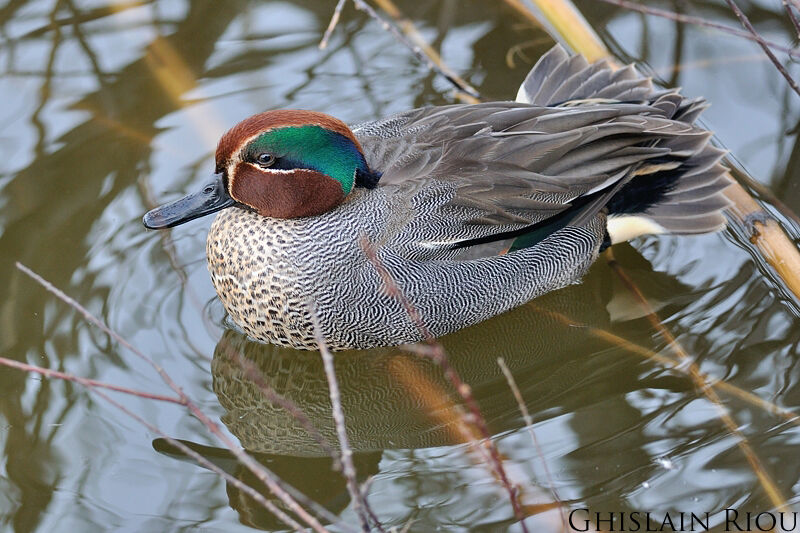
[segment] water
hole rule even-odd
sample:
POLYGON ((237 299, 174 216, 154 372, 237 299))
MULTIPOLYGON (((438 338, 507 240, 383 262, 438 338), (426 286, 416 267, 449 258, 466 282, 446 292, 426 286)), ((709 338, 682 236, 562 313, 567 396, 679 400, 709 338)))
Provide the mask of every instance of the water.
MULTIPOLYGON (((446 81, 430 73, 378 26, 348 6, 327 50, 316 49, 334 6, 330 2, 62 2, 12 0, 0 9, 0 124, 0 352, 2 356, 140 390, 170 394, 153 370, 15 270, 14 261, 23 262, 75 298, 163 367, 201 407, 273 471, 352 525, 357 520, 341 475, 331 470, 332 461, 295 421, 267 403, 236 361, 249 359, 277 389, 302 407, 327 440, 336 442, 319 356, 253 344, 227 328, 204 265, 204 240, 211 219, 198 220, 167 233, 144 231, 139 219, 148 208, 198 186, 210 172, 216 138, 239 119, 265 109, 295 107, 321 110, 353 123, 417 106, 457 101, 446 81)), ((641 351, 672 358, 675 354, 637 305, 602 258, 582 282, 444 340, 454 367, 470 383, 511 478, 522 486, 530 530, 557 530, 552 488, 570 508, 604 512, 709 513, 711 527, 725 527, 725 510, 768 511, 774 506, 715 407, 682 371, 643 356, 641 351), (502 356, 510 367, 534 419, 535 447, 495 358, 502 356), (638 353, 597 335, 609 332, 641 347, 638 353)), ((5 456, 0 469, 0 514, 8 531, 245 531, 283 526, 236 489, 169 449, 160 437, 80 386, 7 369, 0 371, 0 438, 5 456)), ((411 530, 519 530, 507 497, 458 432, 457 398, 435 364, 393 350, 337 355, 336 364, 359 480, 371 479, 368 499, 387 528, 414 520, 411 530)), ((739 235, 730 232, 694 238, 648 238, 615 248, 615 257, 657 309, 663 323, 705 373, 793 412, 800 406, 798 307, 739 235)), ((800 101, 754 43, 621 10, 596 2, 578 4, 618 57, 637 61, 661 80, 712 102, 703 119, 738 161, 792 210, 800 210, 795 128, 800 114, 800 101)), ((405 2, 401 7, 452 68, 489 98, 508 99, 550 41, 501 2, 405 2)), ((800 478, 797 425, 721 390, 724 404, 786 501, 796 503, 800 478)), ((115 399, 172 437, 182 439, 241 480, 260 486, 183 407, 116 393, 115 399)), ((791 43, 793 31, 777 3, 749 3, 746 10, 768 38, 791 43)), ((694 3, 690 12, 736 26, 722 2, 694 3)))

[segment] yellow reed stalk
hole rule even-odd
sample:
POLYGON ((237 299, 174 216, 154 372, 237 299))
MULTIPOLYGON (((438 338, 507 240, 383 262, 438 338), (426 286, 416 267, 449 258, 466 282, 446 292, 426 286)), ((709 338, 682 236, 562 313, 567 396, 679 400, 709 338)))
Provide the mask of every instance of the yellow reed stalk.
MULTIPOLYGON (((779 274, 788 288, 800 299, 800 254, 774 218, 769 216, 737 181, 726 189, 726 195, 733 205, 728 211, 731 217, 740 225, 749 230, 751 242, 758 247, 766 260, 779 274)), ((649 305, 644 295, 615 261, 609 249, 610 264, 646 310, 651 323, 657 328, 683 362, 688 362, 688 372, 697 387, 718 410, 719 417, 730 432, 738 438, 738 445, 774 506, 782 510, 788 509, 787 503, 777 486, 766 471, 746 438, 739 430, 735 421, 725 409, 718 395, 682 347, 663 324, 649 305)), ((543 14, 560 37, 575 51, 584 55, 590 61, 605 58, 611 60, 611 55, 586 21, 573 6, 570 0, 531 0, 543 14)))
POLYGON ((750 242, 757 247, 768 264, 776 271, 787 287, 796 297, 800 299, 800 254, 794 244, 788 237, 778 221, 764 210, 759 203, 755 201, 741 185, 736 183, 725 190, 726 197, 733 202, 728 212, 739 223, 745 226, 750 242))
MULTIPOLYGON (((546 21, 546 26, 553 37, 559 38, 571 49, 581 54, 590 62, 608 57, 609 53, 605 46, 577 8, 570 1, 554 0, 529 0, 539 11, 546 21)), ((542 26, 542 21, 532 10, 528 8, 526 0, 504 0, 507 4, 536 25, 542 26)))

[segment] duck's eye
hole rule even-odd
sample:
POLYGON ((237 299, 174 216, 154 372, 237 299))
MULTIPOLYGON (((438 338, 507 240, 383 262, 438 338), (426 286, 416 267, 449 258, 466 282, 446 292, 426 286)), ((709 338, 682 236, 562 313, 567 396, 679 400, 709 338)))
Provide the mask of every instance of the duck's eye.
POLYGON ((275 163, 275 158, 272 154, 264 153, 260 153, 256 159, 259 165, 263 167, 268 167, 275 163))

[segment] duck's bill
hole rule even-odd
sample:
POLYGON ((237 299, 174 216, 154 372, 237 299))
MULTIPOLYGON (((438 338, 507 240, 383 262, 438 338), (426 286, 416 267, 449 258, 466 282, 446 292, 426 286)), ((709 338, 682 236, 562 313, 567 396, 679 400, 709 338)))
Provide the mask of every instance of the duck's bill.
POLYGON ((143 218, 143 225, 150 229, 163 229, 173 227, 203 216, 216 212, 235 203, 228 193, 223 180, 223 174, 214 174, 214 179, 203 187, 201 191, 186 196, 173 202, 154 209, 145 214, 143 218))

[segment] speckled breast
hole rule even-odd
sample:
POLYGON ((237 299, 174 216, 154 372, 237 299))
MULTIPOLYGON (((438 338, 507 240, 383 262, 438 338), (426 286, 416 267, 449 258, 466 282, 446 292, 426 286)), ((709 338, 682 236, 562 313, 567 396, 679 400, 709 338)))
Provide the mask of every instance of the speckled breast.
POLYGON ((291 347, 308 349, 316 347, 312 320, 308 308, 308 295, 301 289, 304 285, 302 266, 296 264, 297 258, 288 252, 287 224, 283 221, 278 222, 238 208, 230 208, 219 213, 212 224, 207 241, 208 266, 212 282, 229 315, 248 335, 258 340, 291 347))

